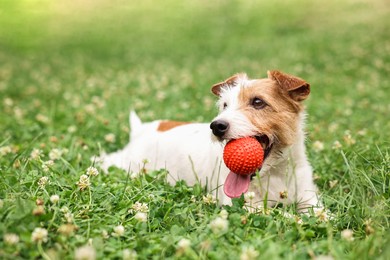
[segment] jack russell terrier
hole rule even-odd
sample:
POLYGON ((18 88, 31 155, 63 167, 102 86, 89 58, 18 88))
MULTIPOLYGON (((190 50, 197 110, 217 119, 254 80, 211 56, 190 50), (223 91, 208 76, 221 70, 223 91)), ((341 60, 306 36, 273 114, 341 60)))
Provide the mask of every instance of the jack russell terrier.
MULTIPOLYGON (((168 170, 168 182, 172 184, 179 180, 184 180, 189 185, 193 185, 198 182, 214 194, 221 204, 231 204, 231 198, 224 193, 223 186, 230 172, 222 161, 224 144, 229 140, 250 136, 256 137, 263 147, 265 154, 264 162, 261 168, 246 180, 250 182, 248 191, 255 193, 252 205, 261 205, 266 202, 269 207, 279 203, 288 204, 297 203, 299 211, 305 211, 309 208, 319 206, 316 186, 313 182, 312 170, 305 153, 305 137, 304 128, 305 114, 302 101, 306 99, 310 92, 310 86, 307 82, 300 78, 277 71, 268 71, 268 77, 261 79, 249 79, 246 74, 237 74, 220 83, 214 85, 211 90, 218 98, 219 114, 210 124, 204 123, 188 123, 160 120, 146 123, 142 123, 134 111, 130 113, 130 123, 131 127, 130 138, 131 142, 122 150, 109 154, 104 154, 100 156, 101 167, 107 171, 110 166, 115 166, 131 172, 138 172, 142 170, 164 169, 168 170)), ((243 185, 229 183, 235 194, 241 194, 247 190, 239 190, 243 185)))

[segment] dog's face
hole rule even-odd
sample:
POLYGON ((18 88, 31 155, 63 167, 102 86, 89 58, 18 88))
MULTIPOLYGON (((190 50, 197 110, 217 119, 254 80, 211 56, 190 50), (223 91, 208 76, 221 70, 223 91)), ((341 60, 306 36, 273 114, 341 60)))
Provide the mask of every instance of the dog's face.
POLYGON ((220 141, 240 138, 254 135, 263 146, 267 154, 273 145, 280 147, 291 145, 294 141, 297 129, 299 125, 299 115, 303 108, 301 101, 306 99, 310 92, 310 85, 300 78, 282 73, 278 71, 268 71, 268 78, 251 80, 244 74, 238 74, 229 78, 223 82, 217 84, 212 87, 212 92, 219 97, 218 103, 220 111, 219 115, 213 120, 210 126, 215 137, 220 141))

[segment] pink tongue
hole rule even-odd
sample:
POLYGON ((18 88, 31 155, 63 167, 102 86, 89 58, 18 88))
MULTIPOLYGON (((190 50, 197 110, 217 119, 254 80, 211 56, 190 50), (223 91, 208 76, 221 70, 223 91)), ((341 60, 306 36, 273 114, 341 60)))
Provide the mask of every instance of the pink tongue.
POLYGON ((250 175, 239 175, 234 173, 231 170, 227 177, 224 184, 224 191, 227 196, 231 198, 235 198, 240 197, 242 193, 244 193, 248 190, 250 182, 250 175))

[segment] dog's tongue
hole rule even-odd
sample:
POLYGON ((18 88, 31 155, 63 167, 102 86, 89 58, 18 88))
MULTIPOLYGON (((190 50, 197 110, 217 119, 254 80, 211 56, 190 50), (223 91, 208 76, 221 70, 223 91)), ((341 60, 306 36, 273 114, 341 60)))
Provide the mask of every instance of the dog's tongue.
POLYGON ((242 193, 244 193, 248 190, 250 182, 250 175, 240 175, 230 171, 230 172, 227 177, 224 184, 224 191, 227 196, 231 198, 235 198, 240 197, 242 193))

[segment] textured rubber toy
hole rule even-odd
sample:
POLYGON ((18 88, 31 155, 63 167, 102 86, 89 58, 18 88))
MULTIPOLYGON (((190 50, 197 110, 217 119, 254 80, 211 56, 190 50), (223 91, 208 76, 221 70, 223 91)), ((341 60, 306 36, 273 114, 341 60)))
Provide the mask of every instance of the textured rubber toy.
POLYGON ((253 137, 246 137, 244 138, 236 139, 229 141, 226 145, 224 149, 223 158, 226 165, 231 171, 237 174, 244 175, 248 175, 253 173, 260 168, 263 162, 264 156, 264 151, 260 143, 253 137))

